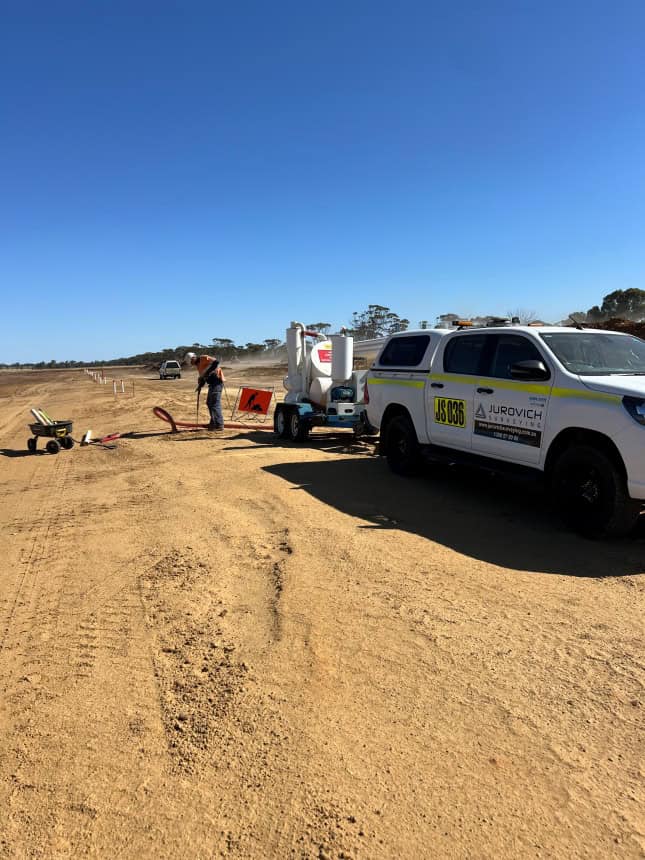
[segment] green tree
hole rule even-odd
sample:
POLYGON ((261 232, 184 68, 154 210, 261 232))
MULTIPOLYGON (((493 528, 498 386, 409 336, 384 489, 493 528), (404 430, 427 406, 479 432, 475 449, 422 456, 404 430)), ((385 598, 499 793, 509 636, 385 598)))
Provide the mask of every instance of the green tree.
POLYGON ((239 348, 235 346, 234 341, 228 338, 219 338, 217 337, 212 339, 212 343, 214 350, 218 353, 218 357, 222 359, 229 359, 235 357, 239 349, 239 348))
POLYGON ((405 331, 409 326, 409 320, 401 318, 388 307, 371 303, 365 311, 352 313, 352 322, 348 333, 352 335, 358 340, 365 340, 384 336, 399 331, 405 331))
POLYGON ((326 336, 328 332, 331 327, 331 323, 322 322, 307 324, 307 329, 317 331, 321 333, 326 336))
POLYGON ((631 288, 626 290, 616 290, 604 296, 601 308, 602 314, 609 318, 616 317, 641 320, 645 315, 645 291, 637 288, 631 288))

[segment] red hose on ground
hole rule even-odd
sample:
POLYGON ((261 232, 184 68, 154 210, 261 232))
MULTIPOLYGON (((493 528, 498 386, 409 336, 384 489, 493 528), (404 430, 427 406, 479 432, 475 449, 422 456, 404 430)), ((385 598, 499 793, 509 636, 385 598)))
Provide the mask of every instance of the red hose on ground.
MULTIPOLYGON (((176 421, 171 414, 161 407, 157 406, 152 409, 154 416, 172 425, 171 426, 171 432, 178 432, 178 428, 187 429, 208 429, 208 424, 198 424, 194 422, 190 422, 176 421)), ((241 429, 273 432, 273 427, 256 424, 237 422, 225 422, 224 429, 241 429)))

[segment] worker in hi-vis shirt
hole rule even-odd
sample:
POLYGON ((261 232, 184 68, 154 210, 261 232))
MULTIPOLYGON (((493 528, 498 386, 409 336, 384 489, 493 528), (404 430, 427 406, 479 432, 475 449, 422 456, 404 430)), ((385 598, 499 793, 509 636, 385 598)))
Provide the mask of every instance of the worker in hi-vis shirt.
POLYGON ((189 353, 185 356, 189 359, 191 365, 198 370, 198 382, 196 390, 200 390, 204 384, 208 385, 207 405, 209 410, 210 416, 209 430, 224 430, 224 421, 221 406, 222 391, 225 379, 217 358, 206 355, 197 356, 193 353, 189 353))

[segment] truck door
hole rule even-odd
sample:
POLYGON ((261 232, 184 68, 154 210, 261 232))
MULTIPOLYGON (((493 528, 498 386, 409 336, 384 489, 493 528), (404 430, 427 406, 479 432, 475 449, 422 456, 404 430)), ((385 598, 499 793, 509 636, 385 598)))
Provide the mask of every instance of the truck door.
POLYGON ((430 365, 430 357, 439 338, 432 332, 424 332, 412 334, 394 335, 386 344, 370 372, 367 380, 370 391, 370 404, 367 416, 379 426, 381 422, 385 405, 394 403, 404 407, 412 418, 420 442, 425 442, 424 435, 426 431, 422 408, 424 390, 430 365))
POLYGON ((538 464, 541 454, 543 436, 553 380, 552 369, 548 380, 526 380, 514 379, 511 375, 511 366, 522 361, 541 361, 549 370, 549 365, 533 339, 523 334, 511 332, 487 336, 495 339, 493 347, 489 352, 489 363, 474 389, 474 418, 472 442, 473 452, 515 462, 538 464))
POLYGON ((443 351, 435 357, 427 389, 427 415, 430 443, 462 450, 470 450, 472 442, 474 393, 479 371, 484 364, 487 336, 482 333, 469 332, 446 336, 443 346, 443 351))

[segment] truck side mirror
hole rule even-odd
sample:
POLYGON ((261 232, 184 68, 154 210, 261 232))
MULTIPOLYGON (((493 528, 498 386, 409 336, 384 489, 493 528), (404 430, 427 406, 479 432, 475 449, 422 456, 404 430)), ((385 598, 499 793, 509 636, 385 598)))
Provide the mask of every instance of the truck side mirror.
POLYGON ((516 362, 510 366, 510 374, 512 379, 523 380, 546 380, 550 378, 550 372, 542 361, 533 359, 516 362))

